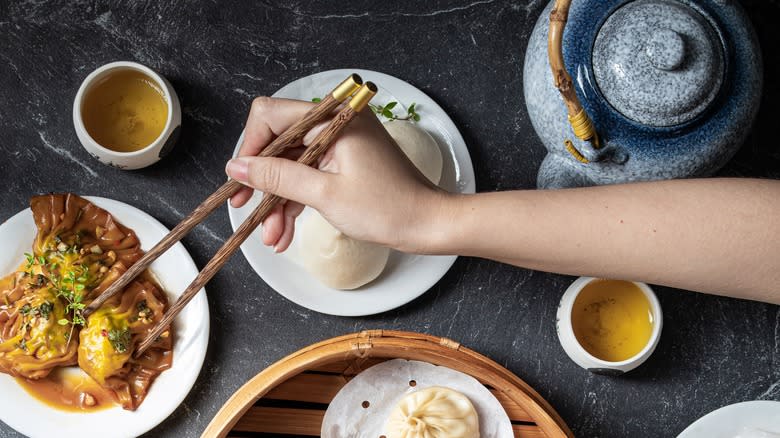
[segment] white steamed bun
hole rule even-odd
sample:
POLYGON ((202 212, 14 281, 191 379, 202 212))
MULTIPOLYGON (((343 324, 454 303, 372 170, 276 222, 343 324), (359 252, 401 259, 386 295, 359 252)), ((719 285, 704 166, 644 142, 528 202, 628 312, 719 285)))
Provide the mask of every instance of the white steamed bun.
POLYGON ((386 265, 390 252, 389 248, 374 244, 353 239, 345 235, 331 225, 317 211, 312 211, 303 221, 298 231, 300 239, 299 247, 300 261, 305 269, 324 284, 332 288, 346 290, 355 289, 370 282, 380 275, 386 265))
POLYGON ((439 183, 442 175, 443 165, 443 157, 438 145, 435 140, 429 133, 412 122, 395 120, 384 123, 384 127, 410 160, 426 178, 435 184, 439 183))

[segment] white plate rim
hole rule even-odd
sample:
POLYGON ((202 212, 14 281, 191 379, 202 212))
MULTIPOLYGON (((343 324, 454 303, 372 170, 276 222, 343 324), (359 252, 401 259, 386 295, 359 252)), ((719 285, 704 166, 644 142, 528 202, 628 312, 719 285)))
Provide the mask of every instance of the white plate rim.
POLYGON ((723 437, 732 437, 744 427, 762 428, 767 426, 751 423, 745 416, 763 417, 767 414, 774 413, 775 423, 771 426, 775 429, 767 432, 780 433, 780 401, 762 400, 754 400, 735 403, 718 408, 706 414, 692 423, 678 435, 678 438, 698 438, 704 436, 712 438, 723 437), (717 430, 718 434, 713 435, 717 430))
MULTIPOLYGON (((343 297, 351 305, 339 305, 344 302, 337 300, 327 303, 313 301, 291 291, 287 280, 263 261, 269 256, 280 256, 262 244, 258 228, 241 247, 244 257, 257 274, 276 292, 298 305, 317 312, 331 315, 352 317, 372 315, 392 310, 410 302, 425 293, 441 279, 455 262, 458 256, 421 256, 397 253, 391 254, 391 261, 408 257, 428 260, 435 268, 427 270, 424 277, 415 281, 411 290, 405 289, 401 295, 385 295, 383 300, 372 300, 356 305, 356 294, 365 294, 362 290, 346 292, 325 287, 316 282, 320 289, 334 296, 343 297), (258 259, 259 253, 264 260, 258 259), (340 294, 353 295, 349 297, 340 294)), ((455 190, 460 193, 475 193, 476 187, 473 165, 465 141, 452 120, 440 106, 423 92, 405 81, 383 73, 362 69, 340 69, 325 71, 301 78, 286 85, 273 94, 273 97, 301 98, 288 93, 300 82, 319 80, 323 77, 331 76, 336 78, 335 83, 352 73, 357 73, 365 80, 373 81, 382 89, 391 90, 391 96, 408 93, 409 98, 398 99, 400 104, 417 103, 423 118, 421 124, 432 123, 438 128, 437 132, 432 132, 445 153, 448 148, 451 155, 450 159, 455 165, 455 190), (443 139, 447 144, 441 145, 443 139)), ((228 214, 234 232, 246 216, 242 212, 248 208, 234 209, 228 202, 228 214)), ((232 155, 236 155, 243 139, 242 131, 232 155)), ((310 275, 289 260, 286 261, 306 275, 310 275)))
MULTIPOLYGON (((185 335, 192 333, 189 337, 177 339, 174 345, 173 367, 158 376, 141 406, 134 412, 126 411, 118 406, 95 412, 83 413, 66 412, 52 408, 35 399, 9 375, 0 374, 0 389, 11 390, 0 397, 0 419, 8 426, 25 435, 33 437, 75 433, 82 437, 123 436, 138 436, 149 431, 164 421, 180 406, 191 390, 200 373, 206 354, 210 329, 209 312, 205 289, 201 290, 175 319, 175 336, 179 337, 183 326, 185 335), (197 320, 199 324, 193 325, 191 320, 197 320), (29 421, 33 418, 47 421, 29 421)), ((169 232, 165 226, 146 212, 123 202, 97 196, 81 196, 99 207, 105 209, 121 223, 133 229, 142 243, 142 248, 147 250, 169 232), (142 223, 144 231, 138 231, 142 223)), ((177 297, 184 290, 171 290, 167 285, 171 283, 190 282, 198 272, 194 261, 180 242, 172 247, 151 266, 152 272, 165 287, 169 299, 177 297), (154 268, 175 259, 177 280, 171 275, 154 268)), ((23 259, 23 254, 18 252, 29 251, 32 239, 16 239, 19 243, 7 253, 0 255, 1 274, 5 275, 15 269, 23 259), (4 269, 10 263, 12 268, 4 269)), ((31 236, 36 233, 30 208, 26 208, 0 224, 0 236, 17 226, 28 230, 32 223, 31 236)))

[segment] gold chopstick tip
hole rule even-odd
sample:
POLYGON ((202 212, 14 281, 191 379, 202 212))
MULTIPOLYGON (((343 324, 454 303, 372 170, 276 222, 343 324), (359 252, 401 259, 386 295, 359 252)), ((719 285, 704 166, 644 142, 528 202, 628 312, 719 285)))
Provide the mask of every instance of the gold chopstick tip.
POLYGON ((369 81, 360 87, 351 100, 350 99, 349 105, 354 111, 358 112, 365 108, 368 104, 371 99, 375 96, 378 91, 378 87, 373 83, 369 81))
POLYGON ((332 91, 332 95, 335 100, 342 102, 350 96, 354 94, 359 88, 363 83, 362 78, 357 74, 353 73, 341 83, 332 91))

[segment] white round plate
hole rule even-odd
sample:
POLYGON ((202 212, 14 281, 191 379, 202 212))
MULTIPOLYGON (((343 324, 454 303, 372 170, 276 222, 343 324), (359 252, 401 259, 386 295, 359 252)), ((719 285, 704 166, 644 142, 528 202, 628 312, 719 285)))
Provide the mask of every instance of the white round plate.
MULTIPOLYGON (((288 299, 304 307, 322 313, 344 316, 361 316, 379 313, 396 308, 413 300, 431 288, 449 270, 457 256, 424 256, 392 252, 384 272, 372 282, 354 291, 343 291, 330 288, 322 284, 294 261, 294 254, 277 254, 262 244, 260 228, 240 247, 249 263, 268 285, 288 299)), ((471 159, 464 141, 455 125, 442 108, 420 90, 401 80, 382 73, 357 69, 344 69, 321 72, 295 81, 282 88, 272 96, 309 101, 313 98, 324 96, 351 73, 358 73, 364 81, 373 81, 379 88, 379 92, 372 101, 373 104, 385 104, 391 101, 400 102, 393 110, 398 114, 406 114, 406 106, 414 102, 421 119, 418 125, 429 132, 437 141, 444 157, 444 166, 440 186, 451 192, 475 193, 475 179, 471 159)), ((236 209, 228 205, 231 224, 235 231, 261 201, 262 193, 256 191, 251 199, 244 207, 236 209)), ((238 141, 233 156, 237 154, 243 139, 243 132, 238 141)), ((290 248, 297 247, 295 240, 290 248)))
MULTIPOLYGON (((127 411, 118 406, 91 413, 65 412, 46 405, 34 398, 9 375, 0 373, 0 420, 23 434, 33 437, 73 436, 86 437, 133 437, 147 432, 168 417, 182 402, 192 387, 201 369, 207 348, 209 329, 209 313, 205 290, 201 290, 174 320, 174 351, 172 368, 160 374, 153 383, 146 398, 135 412, 127 411)), ((0 251, 0 276, 14 271, 24 259, 24 253, 29 252, 36 234, 36 228, 29 207, 0 225, 0 242, 4 242, 4 251, 0 251)), ((198 271, 191 257, 181 244, 177 243, 149 267, 168 294, 169 301, 173 302, 195 277, 198 271)), ((148 214, 127 204, 101 197, 84 197, 96 205, 108 211, 122 224, 134 230, 140 240, 142 248, 148 250, 168 233, 168 229, 148 214)))
POLYGON ((739 436, 743 438, 754 437, 780 436, 780 402, 762 400, 737 403, 723 407, 711 412, 694 422, 680 434, 677 438, 735 438, 739 436))

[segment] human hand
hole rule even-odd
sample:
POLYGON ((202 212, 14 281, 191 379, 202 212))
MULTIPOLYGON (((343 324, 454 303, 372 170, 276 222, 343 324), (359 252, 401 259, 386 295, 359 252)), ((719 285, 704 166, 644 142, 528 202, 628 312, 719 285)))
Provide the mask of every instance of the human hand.
MULTIPOLYGON (((296 218, 301 212, 304 204, 315 208, 334 226, 352 238, 376 243, 409 252, 426 252, 426 238, 435 228, 446 194, 430 183, 406 157, 374 115, 367 111, 360 114, 347 126, 319 163, 318 170, 295 162, 287 158, 298 158, 303 147, 292 149, 285 158, 259 157, 255 156, 277 136, 302 117, 314 105, 308 102, 260 97, 253 102, 238 157, 228 162, 226 172, 233 179, 263 192, 276 194, 290 201, 278 206, 263 222, 263 243, 280 252, 288 248, 293 238, 296 218)), ((252 189, 246 186, 231 199, 231 206, 240 207, 252 196, 252 189)), ((307 146, 328 122, 312 130, 302 141, 307 146)))

